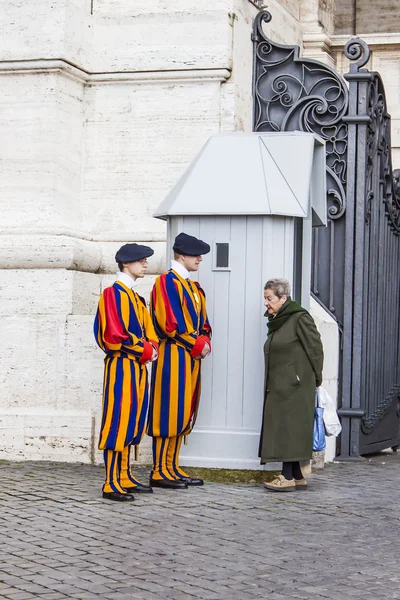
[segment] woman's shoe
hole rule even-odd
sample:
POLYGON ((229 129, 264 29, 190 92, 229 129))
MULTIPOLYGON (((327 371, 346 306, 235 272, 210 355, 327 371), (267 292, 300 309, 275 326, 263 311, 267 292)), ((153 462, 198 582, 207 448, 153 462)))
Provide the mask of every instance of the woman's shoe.
POLYGON ((295 491, 296 487, 295 480, 287 480, 281 473, 276 479, 271 482, 264 483, 264 487, 269 490, 273 491, 282 492, 288 492, 295 491))
POLYGON ((307 482, 305 478, 303 478, 299 480, 294 479, 295 483, 295 486, 296 490, 300 491, 308 489, 307 488, 307 482))

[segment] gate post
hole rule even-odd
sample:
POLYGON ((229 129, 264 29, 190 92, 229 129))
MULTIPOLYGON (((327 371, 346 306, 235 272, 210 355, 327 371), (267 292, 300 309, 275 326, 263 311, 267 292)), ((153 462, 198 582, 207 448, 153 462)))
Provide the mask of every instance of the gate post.
POLYGON ((368 70, 359 70, 368 62, 370 55, 369 47, 363 40, 354 38, 346 44, 344 51, 346 57, 357 62, 350 64, 350 72, 343 76, 349 83, 349 106, 348 115, 342 118, 348 124, 347 187, 347 212, 345 236, 346 252, 344 274, 344 303, 343 348, 342 405, 338 412, 342 420, 341 448, 338 460, 346 461, 353 460, 362 460, 359 454, 360 442, 360 422, 365 413, 361 406, 361 398, 362 382, 361 378, 362 336, 362 321, 364 294, 364 253, 366 178, 366 147, 367 125, 371 120, 367 113, 367 88, 372 76, 368 70))

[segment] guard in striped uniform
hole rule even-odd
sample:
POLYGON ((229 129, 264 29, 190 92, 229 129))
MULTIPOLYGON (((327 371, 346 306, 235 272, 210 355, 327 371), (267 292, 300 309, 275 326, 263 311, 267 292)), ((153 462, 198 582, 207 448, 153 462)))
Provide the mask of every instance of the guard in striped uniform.
POLYGON ((148 434, 153 437, 153 468, 150 481, 150 486, 176 489, 185 488, 189 485, 203 485, 203 480, 191 478, 179 465, 179 453, 183 437, 191 432, 195 422, 200 400, 200 390, 201 362, 211 351, 211 329, 207 316, 205 295, 199 284, 189 279, 190 272, 197 271, 203 255, 210 251, 210 246, 197 238, 181 233, 175 238, 173 266, 168 272, 158 277, 153 288, 150 303, 150 310, 157 335, 160 340, 159 357, 152 370, 148 430, 148 434))
POLYGON ((99 443, 99 449, 103 450, 106 473, 106 477, 103 489, 103 498, 118 501, 134 501, 133 492, 152 492, 152 488, 142 484, 131 474, 130 455, 131 447, 139 444, 144 432, 148 403, 148 376, 146 363, 156 360, 158 355, 158 340, 144 299, 137 294, 134 289, 137 279, 142 278, 147 270, 147 259, 155 252, 149 247, 136 244, 126 244, 117 252, 116 257, 120 272, 114 285, 104 290, 100 298, 94 325, 94 333, 97 344, 106 353, 105 362, 103 398, 103 410, 99 443))

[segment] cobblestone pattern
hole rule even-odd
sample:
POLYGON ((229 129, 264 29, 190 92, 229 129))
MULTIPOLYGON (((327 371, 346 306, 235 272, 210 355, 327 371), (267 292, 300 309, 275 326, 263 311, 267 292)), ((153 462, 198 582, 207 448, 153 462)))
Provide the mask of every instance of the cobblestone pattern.
POLYGON ((266 598, 270 600, 298 599, 373 600, 400 599, 400 572, 398 564, 400 456, 388 453, 357 464, 335 464, 312 476, 308 492, 279 494, 268 492, 259 485, 235 485, 211 484, 182 491, 155 490, 155 494, 139 496, 134 503, 120 504, 100 499, 103 471, 99 467, 53 463, 0 463, 0 515, 1 523, 0 574, 0 597, 15 600, 99 599, 103 600, 148 599, 243 599, 266 598))

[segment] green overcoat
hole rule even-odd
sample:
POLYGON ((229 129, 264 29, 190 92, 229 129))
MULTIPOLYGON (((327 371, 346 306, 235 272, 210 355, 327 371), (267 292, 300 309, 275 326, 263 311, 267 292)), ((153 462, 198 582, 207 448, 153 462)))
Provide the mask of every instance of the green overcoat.
POLYGON ((265 363, 265 378, 263 418, 259 450, 262 465, 267 462, 282 462, 309 460, 312 456, 312 442, 316 387, 322 384, 323 350, 320 335, 310 314, 288 298, 277 315, 276 323, 270 318, 270 331, 264 347, 265 363))

